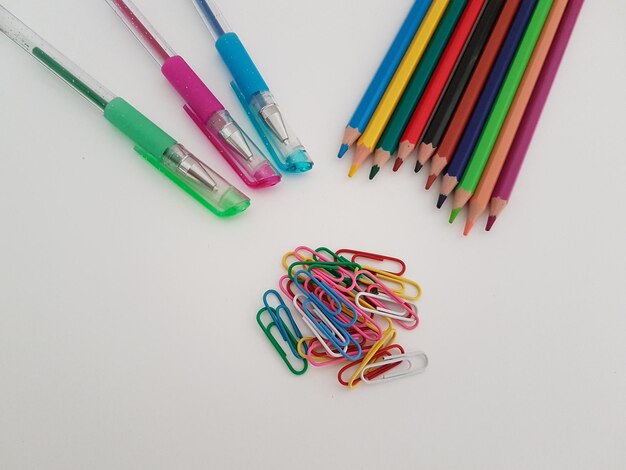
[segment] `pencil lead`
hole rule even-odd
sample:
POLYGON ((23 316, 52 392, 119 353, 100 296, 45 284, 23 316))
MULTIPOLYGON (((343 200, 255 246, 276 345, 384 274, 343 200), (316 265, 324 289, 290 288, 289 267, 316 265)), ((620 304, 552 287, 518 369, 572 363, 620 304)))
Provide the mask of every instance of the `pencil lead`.
POLYGON ((437 204, 437 208, 440 209, 441 209, 447 198, 447 195, 441 194, 440 194, 438 198, 437 204))
POLYGON ((350 169, 348 175, 351 178, 358 172, 360 165, 356 164, 353 164, 350 169))
POLYGON ((488 218, 485 230, 490 232, 497 219, 497 217, 493 215, 490 215, 488 218))
POLYGON ((349 146, 346 144, 342 144, 339 151, 337 156, 341 159, 347 152, 349 150, 349 146))
POLYGON ((437 176, 435 175, 429 175, 425 188, 427 190, 429 190, 437 179, 437 176))
POLYGON ((473 221, 468 219, 466 222, 466 224, 464 230, 464 236, 468 236, 472 229, 474 225, 474 223, 473 221))
POLYGON ((373 165, 370 171, 369 178, 371 180, 373 180, 380 170, 380 169, 379 165, 373 165))
POLYGON ((395 172, 397 172, 404 162, 401 158, 397 157, 394 163, 393 170, 395 172))
POLYGON ((450 225, 451 224, 454 223, 454 222, 458 215, 461 211, 462 208, 454 208, 451 213, 449 220, 450 225))
POLYGON ((421 162, 417 161, 415 167, 414 172, 417 173, 423 168, 423 166, 421 162))

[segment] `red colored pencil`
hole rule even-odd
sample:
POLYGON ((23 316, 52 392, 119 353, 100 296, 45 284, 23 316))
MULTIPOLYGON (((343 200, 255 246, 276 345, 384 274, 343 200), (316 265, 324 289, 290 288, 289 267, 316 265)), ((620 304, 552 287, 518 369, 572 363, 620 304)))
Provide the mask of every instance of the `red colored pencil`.
POLYGON ((426 189, 430 188, 439 175, 445 168, 452 158, 469 120, 494 63, 522 0, 507 0, 477 66, 445 135, 433 158, 426 189))
POLYGON ((397 157, 392 170, 397 171, 418 143, 454 70, 456 64, 461 54, 478 18, 483 9, 485 0, 470 0, 457 25, 423 95, 420 100, 412 117, 401 139, 397 157))

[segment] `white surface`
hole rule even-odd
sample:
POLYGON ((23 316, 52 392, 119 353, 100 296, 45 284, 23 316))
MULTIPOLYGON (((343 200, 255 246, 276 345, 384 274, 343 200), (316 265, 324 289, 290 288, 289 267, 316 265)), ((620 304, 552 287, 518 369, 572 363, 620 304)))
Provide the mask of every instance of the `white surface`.
MULTIPOLYGON (((425 175, 414 176, 408 163, 397 176, 388 168, 371 184, 364 168, 352 182, 346 179, 349 161, 335 159, 341 133, 411 2, 347 1, 223 0, 223 11, 242 37, 317 164, 312 174, 288 179, 273 191, 251 192, 253 207, 243 216, 226 222, 213 217, 136 156, 129 141, 112 129, 90 105, 5 38, 0 38, 0 123, 4 169, 0 175, 0 469, 321 469, 622 469, 626 467, 626 296, 624 199, 625 3, 618 0, 591 1, 585 6, 510 207, 490 235, 477 229, 468 240, 434 207, 435 194, 422 191, 425 175), (420 329, 401 335, 402 344, 428 352, 431 364, 424 375, 382 386, 345 391, 330 370, 313 370, 299 379, 288 374, 254 322, 264 289, 276 286, 282 253, 299 244, 362 248, 401 256, 409 263, 409 274, 424 285, 420 329)), ((103 1, 59 0, 52 2, 5 0, 3 4, 112 90, 131 101, 232 181, 236 178, 183 113, 180 102, 150 58, 103 1)), ((190 1, 140 0, 136 2, 177 51, 183 53, 241 121, 246 122, 229 89, 227 73, 190 1)))

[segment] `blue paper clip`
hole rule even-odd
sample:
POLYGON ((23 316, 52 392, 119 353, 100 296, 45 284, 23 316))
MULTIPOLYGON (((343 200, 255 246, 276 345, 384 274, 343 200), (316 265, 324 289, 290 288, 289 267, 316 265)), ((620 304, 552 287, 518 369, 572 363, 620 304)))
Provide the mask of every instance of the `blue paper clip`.
POLYGON ((297 343, 303 336, 294 320, 291 312, 280 295, 276 290, 267 290, 263 296, 263 303, 279 331, 281 336, 285 342, 287 342, 292 352, 296 357, 300 357, 300 356, 297 350, 297 343), (274 297, 278 304, 277 306, 270 305, 269 298, 274 297), (280 316, 282 311, 287 318, 289 323, 287 325, 280 316), (296 339, 295 344, 289 339, 290 335, 296 339), (290 323, 292 331, 287 330, 290 323))
POLYGON ((293 278, 294 283, 299 290, 328 317, 337 325, 345 328, 353 326, 356 322, 358 317, 358 313, 353 306, 346 302, 333 291, 326 283, 312 275, 309 271, 299 270, 293 278), (336 307, 336 310, 332 310, 316 296, 307 291, 299 281, 302 277, 309 278, 315 285, 322 289, 336 307), (336 317, 342 313, 342 305, 344 305, 353 313, 351 321, 347 323, 342 322, 336 317))

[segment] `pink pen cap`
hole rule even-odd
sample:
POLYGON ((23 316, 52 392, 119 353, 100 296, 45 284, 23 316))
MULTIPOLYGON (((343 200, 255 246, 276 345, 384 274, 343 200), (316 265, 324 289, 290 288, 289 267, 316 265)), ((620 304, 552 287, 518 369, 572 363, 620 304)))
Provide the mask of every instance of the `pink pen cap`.
POLYGON ((253 187, 267 187, 275 185, 281 181, 281 176, 253 142, 240 127, 219 101, 186 62, 179 56, 173 56, 166 60, 161 69, 163 74, 186 102, 184 108, 198 126, 247 185, 253 187))
POLYGON ((281 182, 281 176, 261 151, 246 134, 214 95, 182 57, 178 56, 152 26, 131 0, 106 0, 146 49, 160 65, 163 74, 186 102, 184 109, 245 183, 251 187, 268 187, 281 182))

